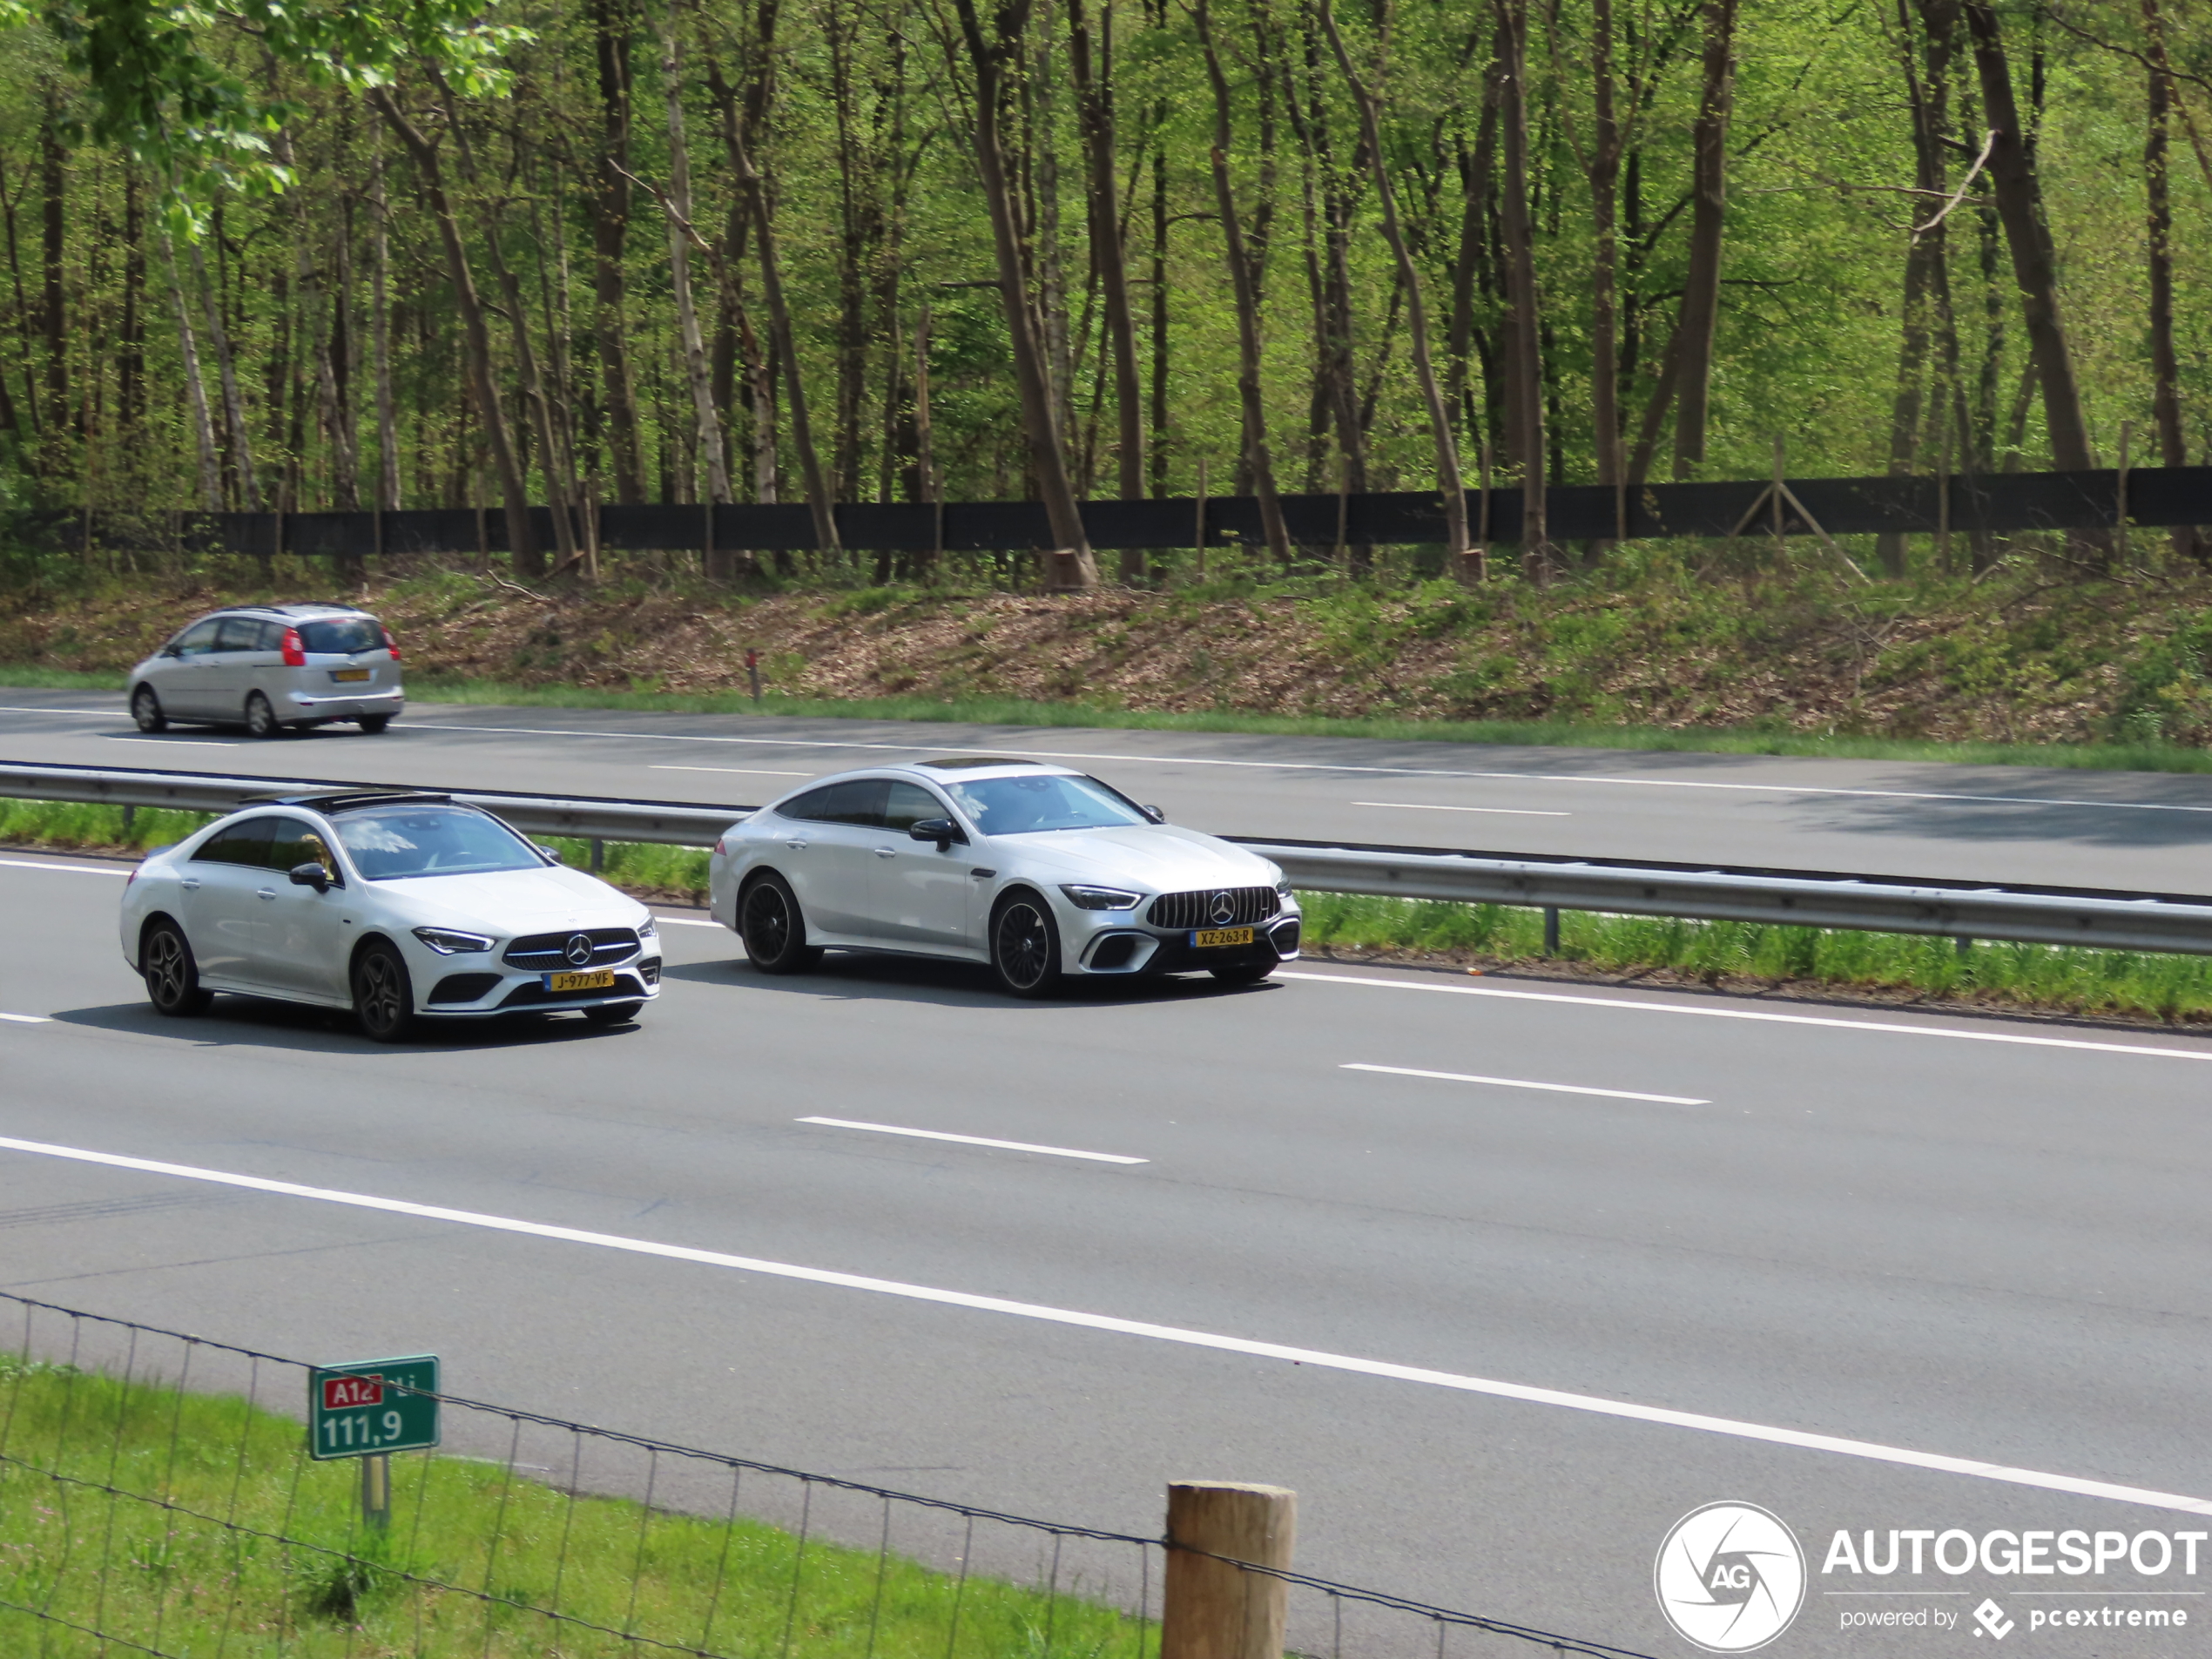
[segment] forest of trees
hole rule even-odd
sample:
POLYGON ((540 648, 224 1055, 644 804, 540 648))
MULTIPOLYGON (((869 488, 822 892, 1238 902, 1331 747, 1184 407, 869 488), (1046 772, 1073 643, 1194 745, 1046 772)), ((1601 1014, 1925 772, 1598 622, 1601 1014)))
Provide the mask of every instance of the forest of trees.
MULTIPOLYGON (((1287 492, 1437 490, 1453 552, 1471 545, 1464 491, 1484 477, 1527 492, 1527 565, 1542 567, 1544 484, 1764 475, 1782 440, 1793 473, 2006 471, 2203 462, 2212 415, 2212 35, 2200 0, 506 0, 474 65, 393 36, 386 73, 334 77, 252 17, 209 13, 193 43, 235 96, 277 111, 244 189, 146 136, 185 120, 158 85, 131 125, 70 28, 21 19, 0 74, 0 483, 13 505, 150 511, 485 506, 505 514, 517 572, 591 574, 590 503, 804 501, 834 563, 833 501, 1032 498, 1052 523, 1047 585, 1098 583, 1076 503, 1093 496, 1251 496, 1275 556, 1295 556, 1274 502, 1287 492), (559 506, 540 546, 523 507, 559 506)), ((747 557, 722 552, 706 576, 736 578, 747 557)))

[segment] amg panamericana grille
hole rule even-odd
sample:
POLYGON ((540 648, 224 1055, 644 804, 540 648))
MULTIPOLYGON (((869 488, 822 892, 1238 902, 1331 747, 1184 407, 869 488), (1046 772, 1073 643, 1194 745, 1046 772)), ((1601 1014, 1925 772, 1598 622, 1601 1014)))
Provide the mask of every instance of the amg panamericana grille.
POLYGON ((1256 924, 1276 915, 1281 907, 1280 894, 1270 886, 1185 892, 1162 895, 1155 899, 1146 911, 1146 920, 1155 927, 1177 930, 1256 924), (1217 899, 1225 899, 1226 903, 1217 905, 1217 899))

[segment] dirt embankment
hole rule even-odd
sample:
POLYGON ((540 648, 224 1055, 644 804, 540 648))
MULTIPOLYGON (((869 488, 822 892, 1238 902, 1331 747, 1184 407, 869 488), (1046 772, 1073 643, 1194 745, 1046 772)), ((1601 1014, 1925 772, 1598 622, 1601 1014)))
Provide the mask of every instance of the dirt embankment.
MULTIPOLYGON (((2046 583, 2027 570, 1986 580, 1865 589, 1814 575, 1752 581, 1669 568, 1613 586, 1569 581, 1545 593, 1503 583, 1472 594, 1440 583, 1386 591, 1334 584, 1047 597, 905 589, 746 597, 667 582, 535 595, 489 578, 441 570, 364 591, 402 640, 415 673, 516 684, 702 693, 744 691, 745 651, 759 651, 768 691, 808 698, 1018 698, 1163 711, 1230 711, 1289 715, 1561 719, 2000 741, 2212 738, 2212 579, 2198 574, 2123 584, 2046 583)), ((320 597, 329 585, 305 570, 295 586, 270 594, 160 583, 38 604, 0 598, 0 660, 118 673, 195 610, 243 597, 320 597)))

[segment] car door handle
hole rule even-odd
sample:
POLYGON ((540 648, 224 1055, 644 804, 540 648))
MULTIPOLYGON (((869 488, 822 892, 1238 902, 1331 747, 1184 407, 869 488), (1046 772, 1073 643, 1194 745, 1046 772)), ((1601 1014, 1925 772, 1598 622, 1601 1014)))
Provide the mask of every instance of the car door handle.
POLYGON ((805 850, 810 843, 803 840, 786 840, 784 844, 789 850, 799 851, 805 850))
POLYGON ((184 891, 192 892, 198 891, 202 884, 198 877, 187 877, 182 880, 180 886, 184 891))
POLYGON ((886 859, 893 858, 897 855, 897 849, 894 847, 880 847, 873 849, 876 856, 886 859))
POLYGON ((277 895, 275 890, 272 888, 263 888, 257 891, 257 896, 265 900, 273 900, 277 895))
POLYGON ((997 873, 995 868, 976 867, 971 868, 969 873, 972 878, 985 879, 995 877, 997 873))

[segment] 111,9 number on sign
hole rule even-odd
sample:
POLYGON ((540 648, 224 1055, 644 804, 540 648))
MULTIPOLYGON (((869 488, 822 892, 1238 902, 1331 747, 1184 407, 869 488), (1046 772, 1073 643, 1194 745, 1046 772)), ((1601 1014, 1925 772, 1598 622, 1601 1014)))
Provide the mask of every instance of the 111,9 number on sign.
POLYGON ((424 1355, 314 1369, 310 1373, 309 1426, 311 1456, 320 1460, 435 1447, 440 1442, 438 1361, 435 1356, 424 1355))

